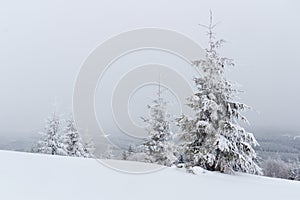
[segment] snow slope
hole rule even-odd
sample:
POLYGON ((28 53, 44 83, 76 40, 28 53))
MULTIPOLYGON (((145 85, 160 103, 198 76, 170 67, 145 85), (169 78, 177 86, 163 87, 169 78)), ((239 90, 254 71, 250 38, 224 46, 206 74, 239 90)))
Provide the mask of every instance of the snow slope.
MULTIPOLYGON (((104 166, 93 159, 69 158, 65 157, 42 155, 4 151, 0 151, 0 200, 7 200, 86 200, 100 199, 109 200, 160 199, 211 199, 228 199, 232 200, 237 199, 243 200, 254 199, 286 200, 300 199, 300 182, 296 182, 249 175, 245 174, 239 174, 235 176, 209 172, 199 169, 196 170, 197 175, 187 174, 183 169, 169 168, 154 173, 135 175, 118 172, 104 166)), ((148 164, 140 163, 133 163, 138 167, 148 166, 148 164)), ((119 162, 124 164, 124 161, 113 161, 119 162)))

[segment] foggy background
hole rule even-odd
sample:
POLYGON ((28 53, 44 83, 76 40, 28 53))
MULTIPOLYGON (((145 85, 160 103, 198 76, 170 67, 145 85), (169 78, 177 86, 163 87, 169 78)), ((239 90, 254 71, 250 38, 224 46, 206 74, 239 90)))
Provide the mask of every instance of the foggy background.
POLYGON ((227 42, 222 51, 223 55, 236 60, 236 67, 230 70, 229 78, 241 84, 246 93, 241 95, 241 100, 259 112, 251 112, 247 114, 252 127, 248 128, 256 133, 266 132, 274 135, 283 132, 297 134, 300 129, 300 100, 299 87, 300 63, 299 56, 300 38, 300 18, 299 13, 300 3, 294 0, 276 1, 261 1, 257 0, 247 1, 169 1, 163 0, 137 1, 39 1, 27 0, 29 1, 2 1, 0 8, 0 93, 1 100, 0 109, 0 140, 10 136, 24 138, 34 135, 44 127, 44 120, 54 109, 54 103, 56 98, 58 112, 68 114, 72 109, 72 97, 73 87, 80 67, 91 51, 104 41, 112 36, 128 30, 144 27, 156 27, 174 30, 184 34, 196 41, 205 48, 208 42, 204 31, 198 24, 204 24, 208 22, 209 10, 212 9, 215 21, 222 21, 216 28, 217 37, 224 38, 227 42))

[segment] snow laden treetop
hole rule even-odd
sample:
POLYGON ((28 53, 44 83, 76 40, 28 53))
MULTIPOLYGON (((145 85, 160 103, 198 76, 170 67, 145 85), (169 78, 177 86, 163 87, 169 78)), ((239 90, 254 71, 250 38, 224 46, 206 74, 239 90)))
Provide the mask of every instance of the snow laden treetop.
POLYGON ((188 105, 195 113, 193 117, 182 115, 177 121, 182 132, 181 137, 182 141, 181 150, 186 167, 200 166, 208 170, 229 173, 236 171, 244 172, 254 174, 261 174, 261 169, 256 163, 256 153, 252 147, 258 144, 252 133, 248 132, 239 125, 239 121, 243 121, 247 122, 247 120, 240 112, 250 108, 244 104, 234 101, 236 96, 239 91, 234 88, 234 84, 226 79, 224 73, 225 67, 230 66, 234 66, 233 60, 219 55, 218 51, 224 42, 224 40, 217 40, 214 35, 213 30, 215 26, 212 22, 212 16, 211 14, 209 26, 203 26, 208 29, 209 42, 209 46, 205 49, 206 53, 205 59, 193 61, 193 65, 199 69, 202 75, 201 77, 196 77, 194 80, 197 90, 194 95, 188 98, 188 105))

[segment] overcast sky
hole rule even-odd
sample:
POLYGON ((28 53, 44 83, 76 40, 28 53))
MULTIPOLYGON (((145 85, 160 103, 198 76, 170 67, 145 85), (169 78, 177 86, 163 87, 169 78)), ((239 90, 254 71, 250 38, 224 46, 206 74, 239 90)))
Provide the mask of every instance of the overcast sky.
POLYGON ((296 131, 300 129, 300 68, 299 50, 300 44, 300 2, 295 0, 269 1, 256 0, 246 1, 221 0, 217 1, 177 1, 173 0, 129 1, 116 1, 112 0, 104 1, 77 1, 73 0, 65 1, 41 1, 37 0, 17 1, 1 1, 0 12, 0 93, 1 100, 0 109, 0 134, 16 133, 23 134, 33 132, 42 128, 44 124, 44 120, 53 109, 54 98, 57 99, 59 109, 63 113, 71 111, 73 85, 81 65, 91 51, 108 38, 121 32, 142 27, 157 27, 170 29, 186 34, 205 48, 206 42, 204 31, 196 24, 208 22, 209 9, 213 10, 215 21, 221 21, 217 28, 218 35, 228 41, 222 52, 236 61, 236 68, 230 71, 230 79, 239 82, 246 93, 240 96, 242 101, 255 108, 260 114, 251 112, 248 116, 254 130, 260 129, 296 131))

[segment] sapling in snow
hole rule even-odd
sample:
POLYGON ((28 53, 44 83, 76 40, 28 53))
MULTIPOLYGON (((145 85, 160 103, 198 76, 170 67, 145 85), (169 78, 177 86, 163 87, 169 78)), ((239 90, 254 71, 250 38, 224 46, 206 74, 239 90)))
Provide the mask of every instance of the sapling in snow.
POLYGON ((150 115, 150 119, 143 119, 148 125, 147 130, 149 137, 139 148, 143 152, 147 154, 145 160, 149 162, 163 165, 168 166, 172 165, 175 162, 176 158, 174 155, 172 139, 172 134, 170 128, 169 115, 166 108, 167 104, 161 96, 159 90, 158 94, 158 98, 153 101, 151 105, 148 105, 150 115))
POLYGON ((66 120, 66 127, 64 131, 65 135, 64 136, 64 142, 66 151, 69 156, 76 157, 90 157, 90 154, 88 150, 85 146, 83 142, 75 125, 75 123, 72 117, 70 117, 70 118, 66 120))

